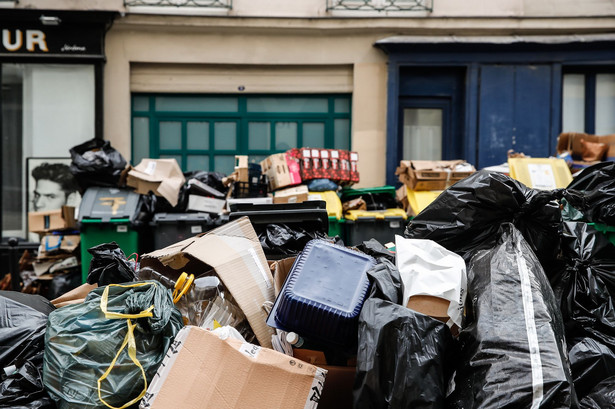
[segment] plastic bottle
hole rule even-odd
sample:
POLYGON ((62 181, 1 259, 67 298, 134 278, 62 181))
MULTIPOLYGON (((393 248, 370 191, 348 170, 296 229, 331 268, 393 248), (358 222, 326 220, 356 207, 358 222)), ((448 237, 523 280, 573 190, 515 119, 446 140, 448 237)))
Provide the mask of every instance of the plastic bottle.
POLYGON ((295 348, 301 348, 305 342, 304 339, 294 332, 288 332, 286 336, 286 341, 290 344, 295 348))

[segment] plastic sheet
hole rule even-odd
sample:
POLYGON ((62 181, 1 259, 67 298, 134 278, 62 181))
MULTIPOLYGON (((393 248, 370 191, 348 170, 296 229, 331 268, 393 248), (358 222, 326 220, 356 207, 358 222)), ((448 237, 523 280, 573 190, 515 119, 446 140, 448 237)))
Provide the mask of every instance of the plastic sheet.
POLYGON ((100 395, 110 406, 123 407, 144 392, 144 381, 141 370, 128 354, 133 344, 138 361, 143 368, 148 384, 155 374, 175 335, 182 326, 181 314, 173 305, 171 292, 158 282, 149 281, 120 285, 111 285, 93 290, 88 295, 84 303, 63 307, 50 314, 45 342, 43 381, 49 393, 61 409, 76 408, 89 409, 106 407, 100 399, 97 385, 100 381, 100 395), (103 310, 106 290, 108 294, 107 315, 103 310), (151 316, 146 318, 144 312, 152 306, 151 316), (128 318, 122 313, 131 316, 145 316, 142 318, 128 318), (134 345, 130 335, 131 331, 134 337, 134 345))
POLYGON ((127 282, 135 280, 137 267, 134 261, 128 260, 126 256, 119 246, 114 242, 97 245, 87 250, 92 256, 90 267, 87 279, 87 284, 97 284, 100 286, 127 282))
POLYGON ((75 177, 80 187, 82 194, 89 186, 94 186, 117 187, 121 173, 127 167, 127 162, 118 151, 111 147, 110 142, 95 138, 70 149, 70 153, 72 161, 70 167, 71 172, 75 177))
POLYGON ((292 226, 285 224, 268 224, 264 230, 259 235, 259 240, 266 255, 279 255, 290 256, 299 254, 310 240, 315 239, 327 239, 327 235, 316 231, 308 231, 298 226, 292 226))
POLYGON ((512 222, 520 231, 547 271, 559 252, 559 230, 561 226, 561 214, 559 206, 555 201, 564 193, 560 191, 543 191, 531 189, 519 182, 499 172, 489 172, 484 170, 475 173, 453 185, 444 191, 426 208, 410 222, 404 234, 406 238, 421 239, 431 239, 451 251, 460 255, 468 262, 475 250, 492 248, 498 238, 498 230, 501 223, 512 222))
POLYGON ((584 169, 579 175, 578 174, 568 186, 566 190, 574 190, 584 192, 584 199, 582 203, 573 203, 572 205, 584 215, 585 221, 610 225, 615 225, 615 162, 602 162, 584 169))
POLYGON ((392 263, 381 258, 381 262, 368 272, 372 285, 370 296, 365 302, 361 311, 359 323, 359 346, 357 356, 357 370, 353 395, 354 395, 354 409, 403 408, 423 409, 444 408, 444 401, 456 351, 454 341, 449 328, 442 322, 404 307, 399 304, 403 295, 403 288, 399 273, 392 263))
POLYGON ((47 315, 26 305, 0 295, 0 408, 21 409, 21 408, 52 409, 55 405, 44 389, 42 381, 42 374, 44 341, 47 319, 47 315))
POLYGON ((459 336, 462 347, 455 379, 455 390, 449 397, 450 408, 561 408, 578 407, 573 386, 566 352, 562 319, 549 283, 536 257, 517 229, 511 223, 502 225, 498 241, 492 249, 477 252, 468 265, 468 298, 471 302, 467 309, 466 323, 459 336))

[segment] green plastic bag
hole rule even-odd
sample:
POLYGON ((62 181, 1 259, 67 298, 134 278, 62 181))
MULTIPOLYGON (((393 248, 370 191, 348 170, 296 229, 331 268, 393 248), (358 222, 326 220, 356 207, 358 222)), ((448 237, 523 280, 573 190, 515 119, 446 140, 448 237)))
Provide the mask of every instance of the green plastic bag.
POLYGON ((88 294, 84 303, 60 308, 49 315, 45 344, 43 382, 50 395, 56 402, 59 409, 128 408, 137 406, 178 331, 183 325, 180 311, 174 306, 171 291, 155 280, 122 284, 113 284, 95 289, 88 294))

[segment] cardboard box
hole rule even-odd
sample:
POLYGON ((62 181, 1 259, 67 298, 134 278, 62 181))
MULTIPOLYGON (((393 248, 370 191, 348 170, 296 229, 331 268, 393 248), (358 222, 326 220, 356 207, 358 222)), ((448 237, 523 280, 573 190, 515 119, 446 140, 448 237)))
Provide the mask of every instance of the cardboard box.
POLYGON ((567 187, 572 181, 572 176, 569 167, 563 159, 547 158, 509 158, 508 162, 510 170, 510 177, 523 183, 527 186, 535 189, 550 190, 567 187))
POLYGON ((129 186, 134 187, 139 194, 147 194, 151 191, 158 196, 164 197, 172 206, 176 206, 178 202, 179 191, 185 182, 185 179, 180 167, 175 159, 142 159, 142 161, 134 168, 128 172, 126 183, 129 186))
POLYGON ((300 185, 298 186, 284 189, 276 191, 273 198, 273 203, 299 203, 308 200, 309 193, 306 185, 300 185))
POLYGON ((273 191, 288 186, 296 185, 301 183, 300 166, 298 161, 293 157, 284 153, 271 155, 261 162, 262 173, 268 176, 270 188, 273 191))
POLYGON ((350 184, 358 183, 360 180, 358 169, 358 162, 359 158, 357 152, 349 152, 350 169, 349 174, 349 180, 350 184))
POLYGON ((597 135, 582 133, 565 132, 567 133, 561 133, 558 137, 556 150, 558 155, 567 151, 570 151, 574 160, 579 161, 582 157, 583 147, 580 139, 582 139, 588 142, 606 143, 609 147, 606 153, 606 161, 615 161, 615 134, 603 135, 597 135))
POLYGON ((28 231, 36 233, 43 233, 58 230, 73 228, 77 225, 75 218, 75 208, 71 206, 64 206, 60 209, 50 211, 30 212, 28 214, 28 231))
POLYGON ((43 255, 57 251, 62 251, 71 252, 75 250, 79 245, 80 241, 80 235, 47 235, 42 238, 39 248, 39 256, 43 255))
POLYGON ((400 182, 406 185, 410 190, 443 190, 454 183, 468 176, 476 171, 474 167, 466 163, 462 160, 444 161, 402 160, 395 173, 398 177, 400 182), (460 166, 464 166, 469 170, 456 170, 460 166))
POLYGON ((168 409, 172 408, 191 409, 260 409, 289 408, 316 409, 325 383, 326 371, 279 352, 230 338, 222 340, 215 334, 198 327, 188 326, 181 329, 174 340, 140 404, 140 409, 168 409))
POLYGON ((258 238, 248 217, 243 217, 221 226, 202 235, 193 237, 145 255, 141 256, 141 267, 149 267, 166 276, 175 279, 183 272, 199 275, 212 269, 229 291, 245 315, 260 344, 266 347, 271 347, 271 337, 274 333, 273 329, 266 325, 267 314, 263 308, 263 304, 275 301, 272 275, 258 238))
POLYGON ((240 182, 245 182, 245 183, 249 182, 248 155, 235 155, 235 161, 234 172, 237 173, 237 181, 240 182))
POLYGON ((211 214, 219 214, 224 210, 226 202, 225 200, 208 197, 197 195, 188 195, 188 202, 187 211, 203 212, 211 214))

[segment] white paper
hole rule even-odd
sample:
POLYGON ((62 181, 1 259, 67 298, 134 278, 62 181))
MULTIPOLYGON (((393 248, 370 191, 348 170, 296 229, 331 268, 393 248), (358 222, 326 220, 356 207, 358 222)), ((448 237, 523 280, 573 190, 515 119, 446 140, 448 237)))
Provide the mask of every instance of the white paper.
POLYGON ((537 189, 551 190, 556 189, 555 176, 554 178, 553 170, 550 164, 528 164, 529 174, 532 186, 530 187, 537 189))
POLYGON ((400 273, 404 286, 403 300, 402 305, 407 305, 409 298, 415 295, 427 295, 442 298, 449 301, 448 314, 450 318, 448 324, 450 328, 454 324, 461 328, 467 287, 466 265, 462 257, 448 250, 431 240, 415 239, 406 239, 396 234, 395 238, 396 250, 396 265, 400 273))

